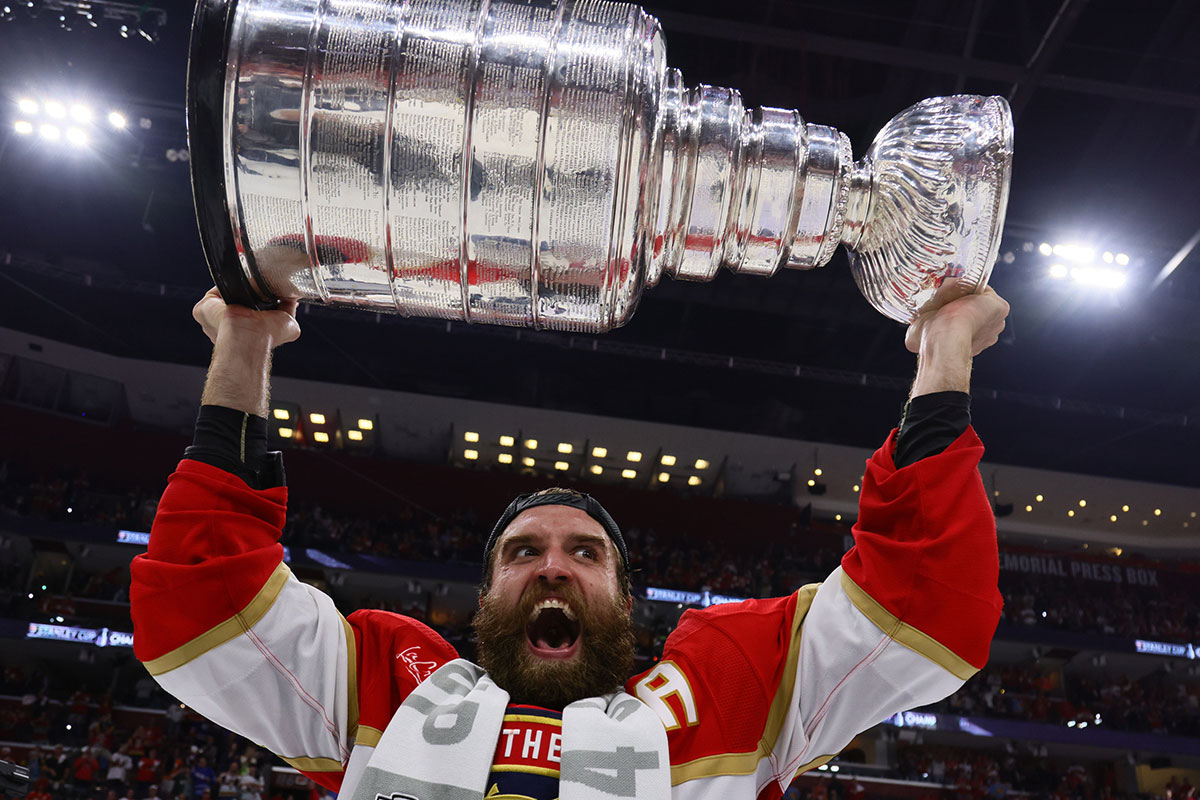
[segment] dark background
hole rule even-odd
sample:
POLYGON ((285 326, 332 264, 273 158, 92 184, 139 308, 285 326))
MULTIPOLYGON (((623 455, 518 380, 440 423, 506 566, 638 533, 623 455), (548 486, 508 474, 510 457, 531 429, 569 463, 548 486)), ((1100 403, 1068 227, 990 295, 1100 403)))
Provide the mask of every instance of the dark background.
MULTIPOLYGON (((1200 227, 1200 5, 1191 0, 1124 2, 1073 0, 950 0, 696 3, 673 0, 648 4, 666 29, 669 59, 689 82, 738 87, 746 104, 798 108, 807 120, 843 129, 861 155, 878 129, 896 112, 924 97, 961 91, 1008 96, 1016 117, 1016 152, 1006 231, 992 284, 1014 307, 1004 339, 975 364, 975 417, 991 461, 1196 486, 1200 472, 1190 455, 1200 441, 1200 246, 1163 280, 1156 280, 1200 227), (1049 260, 1035 250, 1039 243, 1079 243, 1131 256, 1125 288, 1098 291, 1048 277, 1049 260)), ((301 317, 304 341, 279 351, 276 371, 291 376, 874 447, 898 415, 915 362, 903 348, 903 329, 876 314, 857 293, 841 250, 824 270, 758 279, 724 273, 711 284, 664 283, 648 293, 630 326, 600 338, 596 353, 589 338, 461 325, 308 308, 301 317)), ((37 19, 14 0, 0 0, 0 90, 0 325, 116 354, 203 365, 209 345, 190 320, 189 307, 210 283, 195 227, 186 162, 168 157, 186 146, 184 99, 190 3, 160 1, 155 7, 167 15, 154 44, 108 20, 93 28, 72 11, 63 25, 52 5, 36 0, 37 19), (12 133, 19 97, 85 99, 99 114, 90 146, 79 150, 12 133), (121 109, 131 121, 126 131, 108 131, 102 121, 109 108, 121 109)))

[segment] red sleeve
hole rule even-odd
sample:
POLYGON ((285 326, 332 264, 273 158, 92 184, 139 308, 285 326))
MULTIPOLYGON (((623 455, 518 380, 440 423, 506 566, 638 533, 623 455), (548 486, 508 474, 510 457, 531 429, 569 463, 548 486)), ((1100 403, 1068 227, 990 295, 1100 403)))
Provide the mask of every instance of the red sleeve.
POLYGON ((995 519, 977 467, 985 448, 971 427, 943 452, 898 470, 891 461, 895 432, 868 462, 863 482, 858 520, 854 528, 855 546, 842 558, 842 567, 849 578, 894 616, 936 640, 979 669, 985 664, 1003 603, 998 588, 998 553, 995 519))
MULTIPOLYGON (((793 594, 787 597, 751 600, 685 612, 664 646, 662 662, 672 661, 687 678, 695 704, 699 724, 683 724, 667 733, 673 766, 711 756, 756 752, 766 727, 768 714, 786 669, 797 597, 793 594)), ((678 720, 686 720, 686 712, 677 697, 665 698, 678 720)), ((625 689, 631 693, 645 673, 630 679, 625 689)))
POLYGON ((171 651, 245 609, 281 562, 283 550, 277 542, 286 518, 287 487, 255 490, 235 475, 198 461, 183 460, 170 478, 154 520, 147 552, 136 557, 131 564, 131 613, 134 624, 134 649, 139 661, 150 661, 171 651))

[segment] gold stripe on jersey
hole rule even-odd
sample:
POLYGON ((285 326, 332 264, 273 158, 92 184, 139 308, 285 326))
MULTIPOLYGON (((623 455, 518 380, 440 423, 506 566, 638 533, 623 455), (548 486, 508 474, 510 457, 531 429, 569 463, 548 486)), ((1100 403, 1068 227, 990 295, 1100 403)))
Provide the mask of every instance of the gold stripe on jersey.
POLYGON ((967 680, 979 670, 949 648, 913 626, 900 620, 880 604, 858 585, 843 571, 841 575, 841 587, 857 609, 890 638, 938 665, 961 680, 967 680))
POLYGON ((690 780, 728 775, 741 775, 752 774, 757 770, 759 761, 770 755, 773 750, 792 704, 792 697, 798 663, 802 623, 809 609, 820 584, 809 584, 796 591, 796 605, 792 621, 790 641, 783 672, 776 694, 772 701, 758 746, 755 751, 712 755, 671 767, 671 782, 674 787, 690 780))
POLYGON ((280 756, 281 759, 298 770, 305 772, 343 772, 343 766, 341 762, 337 760, 328 758, 299 757, 291 758, 280 756))
POLYGON ((356 740, 359 724, 359 703, 357 681, 357 657, 356 638, 353 629, 346 619, 339 613, 345 634, 347 650, 347 724, 346 728, 348 741, 352 742, 356 740))
POLYGON ((547 776, 556 778, 560 777, 560 770, 548 768, 516 764, 503 764, 499 765, 493 764, 490 769, 491 773, 501 772, 515 772, 547 776))
POLYGON ((519 714, 505 714, 503 718, 504 722, 526 722, 539 723, 561 728, 562 723, 560 719, 535 715, 519 714))
POLYGON ((810 770, 820 766, 828 762, 834 758, 836 754, 830 754, 821 756, 799 767, 794 774, 793 778, 810 770))
POLYGON ((361 724, 358 726, 357 737, 354 744, 373 747, 378 745, 383 733, 380 729, 370 726, 361 724))
POLYGON ((178 668, 224 643, 250 630, 271 608, 291 574, 290 569, 281 561, 256 595, 241 611, 163 656, 143 663, 149 673, 156 676, 178 668))

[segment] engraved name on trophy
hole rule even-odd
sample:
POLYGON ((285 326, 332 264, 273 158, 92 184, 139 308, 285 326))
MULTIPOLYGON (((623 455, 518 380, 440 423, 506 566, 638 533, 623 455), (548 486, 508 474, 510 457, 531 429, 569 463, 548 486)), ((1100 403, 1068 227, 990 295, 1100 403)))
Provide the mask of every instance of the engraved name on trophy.
POLYGON ((667 273, 681 280, 710 281, 720 268, 767 277, 783 267, 806 269, 827 264, 839 243, 847 245, 853 275, 868 302, 891 319, 909 322, 945 277, 957 277, 982 290, 995 262, 1006 206, 1012 150, 1012 115, 1000 97, 957 96, 924 100, 887 123, 862 160, 854 162, 848 137, 829 127, 805 123, 796 110, 744 109, 737 90, 702 85, 689 89, 666 61, 664 38, 657 20, 635 5, 588 0, 199 0, 192 32, 188 108, 193 186, 204 248, 213 276, 227 301, 263 308, 290 297, 367 310, 566 331, 603 332, 628 322, 643 291, 667 273))

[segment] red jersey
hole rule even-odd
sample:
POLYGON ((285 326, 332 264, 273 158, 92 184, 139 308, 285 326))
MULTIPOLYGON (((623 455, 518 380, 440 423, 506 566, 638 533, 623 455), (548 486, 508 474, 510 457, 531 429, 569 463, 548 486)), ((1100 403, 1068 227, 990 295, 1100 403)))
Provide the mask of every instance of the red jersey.
MULTIPOLYGON (((625 688, 657 714, 667 732, 674 800, 739 797, 775 800, 797 774, 830 760, 856 734, 897 712, 938 700, 951 693, 984 664, 1001 608, 994 516, 977 469, 983 446, 970 428, 945 451, 898 470, 891 461, 892 438, 866 463, 855 544, 829 579, 786 596, 685 612, 654 668, 630 680, 625 688)), ((286 487, 253 490, 237 477, 207 464, 184 460, 172 476, 160 503, 148 550, 131 564, 136 655, 166 690, 215 722, 265 746, 318 782, 350 798, 395 710, 422 680, 458 654, 440 636, 416 620, 388 612, 361 609, 343 618, 328 596, 296 579, 283 561, 278 538, 286 517, 286 487)), ((530 766, 552 771, 553 722, 535 720, 514 734, 539 743, 529 752, 530 766)), ((496 758, 507 756, 502 733, 496 758)))

